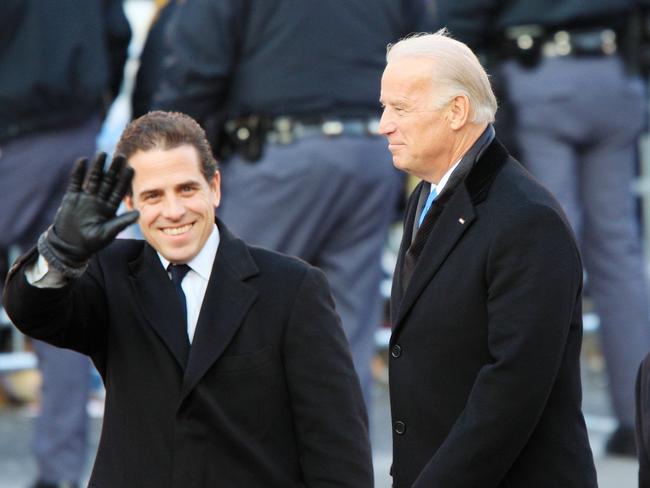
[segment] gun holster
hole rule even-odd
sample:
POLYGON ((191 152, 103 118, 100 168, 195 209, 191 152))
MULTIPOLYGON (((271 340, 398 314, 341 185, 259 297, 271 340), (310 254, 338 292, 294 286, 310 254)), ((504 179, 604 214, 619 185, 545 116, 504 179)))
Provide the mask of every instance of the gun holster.
POLYGON ((219 162, 223 162, 233 156, 235 151, 234 145, 225 129, 226 116, 220 114, 213 114, 202 120, 202 125, 205 131, 207 139, 212 149, 214 156, 219 162))
POLYGON ((234 151, 247 161, 252 162, 258 161, 263 155, 266 138, 270 128, 270 122, 268 118, 260 115, 250 115, 245 117, 228 120, 224 126, 224 132, 234 151))

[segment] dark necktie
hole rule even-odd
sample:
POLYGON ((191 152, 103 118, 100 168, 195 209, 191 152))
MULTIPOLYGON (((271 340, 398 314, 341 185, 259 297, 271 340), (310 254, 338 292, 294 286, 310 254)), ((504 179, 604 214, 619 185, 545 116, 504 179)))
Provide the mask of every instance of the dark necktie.
POLYGON ((172 282, 173 283, 180 300, 182 306, 183 318, 183 322, 185 325, 186 330, 187 328, 187 309, 186 298, 181 285, 183 279, 190 270, 191 268, 186 264, 182 264, 176 265, 170 263, 167 269, 170 273, 172 282))

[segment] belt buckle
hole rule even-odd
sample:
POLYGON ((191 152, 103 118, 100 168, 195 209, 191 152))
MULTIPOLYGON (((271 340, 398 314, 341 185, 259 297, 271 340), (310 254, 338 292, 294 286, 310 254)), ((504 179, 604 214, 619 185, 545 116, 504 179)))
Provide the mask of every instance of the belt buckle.
POLYGON ((369 120, 368 119, 366 126, 366 131, 368 135, 375 136, 380 135, 379 127, 380 125, 380 119, 374 118, 369 120))
POLYGON ((571 36, 567 31, 562 30, 554 33, 552 39, 544 43, 542 47, 542 53, 544 57, 551 58, 563 56, 567 56, 572 53, 571 36))
POLYGON ((274 130, 277 140, 273 142, 283 145, 287 145, 293 143, 294 139, 294 131, 293 122, 291 118, 287 117, 280 117, 275 120, 274 125, 274 130))
POLYGON ((618 48, 617 43, 617 38, 616 31, 609 29, 605 29, 600 33, 601 41, 601 48, 604 54, 608 55, 612 55, 616 53, 618 48))
POLYGON ((616 32, 611 29, 604 29, 600 32, 576 33, 572 36, 570 32, 563 30, 554 33, 551 39, 544 43, 542 47, 542 52, 543 56, 549 58, 567 56, 574 54, 579 56, 587 54, 596 55, 601 54, 607 56, 615 54, 618 48, 617 45, 616 32))
POLYGON ((332 137, 339 136, 343 134, 345 128, 343 122, 339 120, 327 120, 322 123, 321 128, 322 132, 325 136, 332 137))

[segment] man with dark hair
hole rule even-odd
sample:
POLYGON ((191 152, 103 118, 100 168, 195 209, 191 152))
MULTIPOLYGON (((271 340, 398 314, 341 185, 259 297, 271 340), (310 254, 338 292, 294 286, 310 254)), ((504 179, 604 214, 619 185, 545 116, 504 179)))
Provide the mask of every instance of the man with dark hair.
POLYGON ((101 156, 87 172, 85 161, 78 162, 53 225, 39 238, 38 247, 20 258, 9 274, 4 296, 7 310, 18 327, 27 334, 90 355, 101 374, 107 389, 105 419, 90 486, 154 488, 166 487, 372 487, 372 472, 366 413, 350 354, 323 273, 301 261, 248 245, 233 236, 214 214, 220 200, 220 177, 201 128, 186 115, 153 111, 129 124, 117 146, 127 154, 115 158, 107 173, 101 156), (146 241, 113 240, 118 232, 138 219, 146 241), (123 196, 129 213, 114 217, 123 196))
POLYGON ((339 0, 317 1, 274 0, 196 0, 179 4, 167 32, 168 45, 154 98, 154 108, 181 111, 199 120, 205 128, 215 126, 213 140, 221 154, 224 175, 221 213, 235 233, 249 242, 300 257, 325 271, 350 345, 367 406, 372 402, 371 360, 375 351, 375 333, 381 322, 381 257, 388 230, 403 190, 404 177, 393 168, 382 138, 377 134, 379 82, 386 44, 413 32, 429 29, 431 22, 422 0, 339 0), (225 147, 233 145, 236 151, 227 159, 225 147))

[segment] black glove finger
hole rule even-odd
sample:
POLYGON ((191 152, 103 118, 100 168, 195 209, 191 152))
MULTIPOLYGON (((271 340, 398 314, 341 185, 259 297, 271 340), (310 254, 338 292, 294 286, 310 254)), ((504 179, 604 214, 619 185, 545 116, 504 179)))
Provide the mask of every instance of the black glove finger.
POLYGON ((106 157, 106 153, 100 152, 96 157, 90 169, 87 174, 83 187, 85 191, 90 194, 96 194, 98 190, 103 177, 103 170, 105 163, 106 157))
POLYGON ((68 188, 68 192, 72 192, 76 193, 81 191, 85 175, 86 174, 87 158, 79 158, 75 163, 72 170, 69 182, 68 188))
POLYGON ((139 216, 139 212, 137 210, 133 210, 120 215, 104 223, 101 234, 102 234, 101 239, 107 244, 113 240, 124 229, 138 220, 139 216))
POLYGON ((125 158, 119 154, 118 156, 114 157, 109 169, 104 175, 97 194, 102 200, 107 200, 112 191, 119 174, 125 163, 125 158))
POLYGON ((132 179, 134 175, 134 170, 129 166, 124 166, 121 170, 116 183, 115 184, 112 193, 108 199, 107 203, 115 208, 117 208, 124 197, 128 192, 130 188, 132 179))

